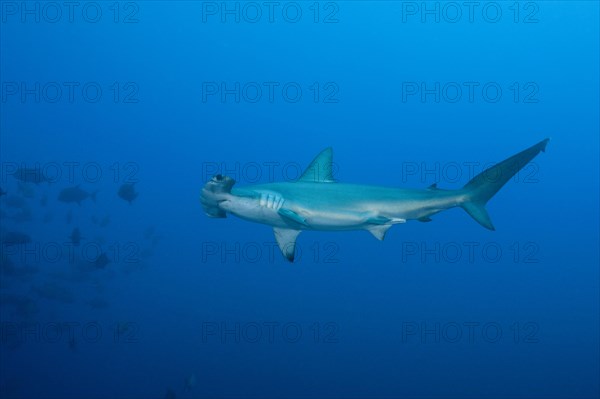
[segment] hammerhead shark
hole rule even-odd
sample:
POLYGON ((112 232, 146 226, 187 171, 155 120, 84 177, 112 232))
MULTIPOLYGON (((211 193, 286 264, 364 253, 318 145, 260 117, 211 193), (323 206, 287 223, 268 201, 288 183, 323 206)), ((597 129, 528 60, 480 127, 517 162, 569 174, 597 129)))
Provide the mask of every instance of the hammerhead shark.
POLYGON ((202 189, 201 202, 206 215, 213 218, 224 218, 230 213, 248 221, 265 224, 273 227, 276 240, 283 255, 290 263, 294 261, 296 239, 302 230, 335 231, 366 230, 382 241, 391 226, 413 220, 429 222, 432 215, 454 207, 461 207, 476 221, 486 229, 496 230, 484 206, 511 178, 537 155, 545 150, 550 139, 546 139, 485 170, 474 177, 462 188, 451 190, 440 189, 434 184, 425 189, 405 189, 389 187, 337 183, 333 176, 333 152, 330 146, 317 155, 297 181, 250 185, 242 188, 233 188, 236 180, 220 174, 215 175, 202 189))

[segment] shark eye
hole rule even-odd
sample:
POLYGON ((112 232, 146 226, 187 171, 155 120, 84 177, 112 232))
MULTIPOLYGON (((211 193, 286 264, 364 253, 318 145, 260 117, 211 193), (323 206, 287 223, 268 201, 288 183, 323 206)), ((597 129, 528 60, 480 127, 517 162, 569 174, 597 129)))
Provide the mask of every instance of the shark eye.
POLYGON ((222 181, 224 177, 222 176, 224 175, 218 174, 214 176, 214 179, 217 181, 222 181))

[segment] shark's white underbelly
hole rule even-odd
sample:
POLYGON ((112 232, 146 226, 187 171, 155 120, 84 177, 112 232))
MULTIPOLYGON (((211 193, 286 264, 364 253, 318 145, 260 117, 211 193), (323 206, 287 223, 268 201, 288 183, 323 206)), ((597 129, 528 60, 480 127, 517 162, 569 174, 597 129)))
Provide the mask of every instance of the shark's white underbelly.
POLYGON ((232 196, 228 201, 221 203, 221 208, 243 219, 282 228, 293 228, 301 230, 342 231, 364 229, 375 224, 393 224, 405 222, 407 216, 400 212, 391 212, 382 204, 377 203, 341 201, 335 204, 331 203, 312 203, 306 204, 295 201, 286 200, 281 194, 274 192, 260 192, 258 196, 252 198, 232 196))

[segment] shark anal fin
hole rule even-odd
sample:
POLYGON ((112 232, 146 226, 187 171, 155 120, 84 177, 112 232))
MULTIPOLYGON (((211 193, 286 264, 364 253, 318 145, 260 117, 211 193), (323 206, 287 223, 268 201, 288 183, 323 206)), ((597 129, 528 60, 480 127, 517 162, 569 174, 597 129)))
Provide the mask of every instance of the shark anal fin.
POLYGON ((274 232, 276 240, 281 251, 283 255, 288 261, 293 262, 294 260, 296 238, 300 234, 300 230, 289 229, 283 228, 274 227, 274 232))
POLYGON ((308 226, 307 221, 295 212, 289 209, 285 208, 281 208, 278 210, 278 214, 283 217, 282 218, 288 222, 291 222, 293 226, 294 225, 308 226))
POLYGON ((387 224, 389 225, 374 225, 367 228, 368 231, 376 238, 381 241, 383 241, 388 230, 391 228, 392 224, 387 224))

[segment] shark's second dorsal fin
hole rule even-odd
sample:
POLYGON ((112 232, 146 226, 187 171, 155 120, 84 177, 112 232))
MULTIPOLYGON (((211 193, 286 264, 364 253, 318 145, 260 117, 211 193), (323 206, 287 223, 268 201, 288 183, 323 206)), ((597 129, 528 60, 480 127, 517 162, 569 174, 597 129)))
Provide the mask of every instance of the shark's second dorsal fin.
POLYGON ((331 147, 328 147, 318 154, 304 172, 298 181, 303 182, 320 182, 327 183, 334 182, 333 175, 333 151, 331 147))

